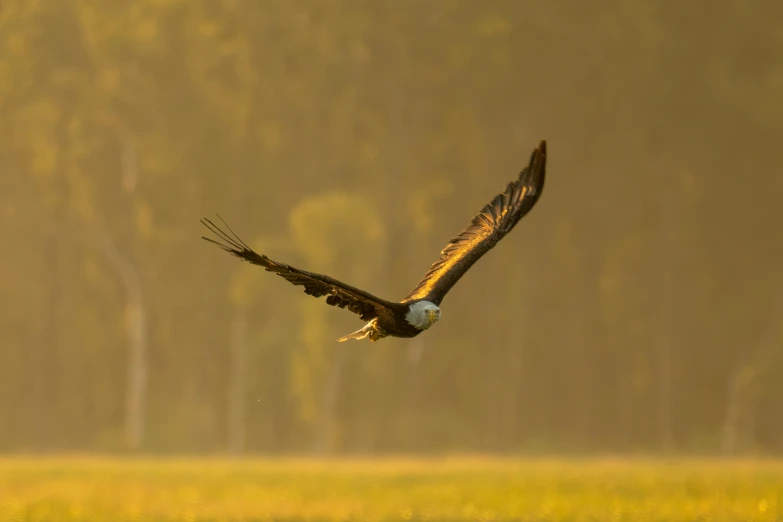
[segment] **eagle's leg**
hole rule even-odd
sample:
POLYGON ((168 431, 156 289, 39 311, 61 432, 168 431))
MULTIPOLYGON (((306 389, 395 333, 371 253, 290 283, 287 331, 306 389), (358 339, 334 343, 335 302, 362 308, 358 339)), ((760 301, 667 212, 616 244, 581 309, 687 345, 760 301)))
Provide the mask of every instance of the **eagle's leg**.
POLYGON ((369 337, 371 343, 385 336, 377 329, 377 319, 373 319, 362 328, 352 333, 338 339, 338 342, 343 342, 352 339, 360 340, 369 337))

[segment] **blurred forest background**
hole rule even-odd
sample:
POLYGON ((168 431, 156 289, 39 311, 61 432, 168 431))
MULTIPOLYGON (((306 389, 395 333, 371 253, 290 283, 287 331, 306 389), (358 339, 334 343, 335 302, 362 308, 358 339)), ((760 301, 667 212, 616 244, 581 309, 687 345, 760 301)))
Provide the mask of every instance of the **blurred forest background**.
POLYGON ((83 451, 357 453, 448 451, 783 453, 783 235, 781 148, 783 141, 783 3, 773 1, 605 2, 554 0, 549 2, 383 1, 4 0, 0 6, 0 210, 2 221, 0 345, 0 451, 83 451), (355 316, 312 298, 283 280, 229 256, 201 240, 200 218, 218 213, 245 239, 270 257, 335 277, 393 300, 406 296, 451 237, 522 168, 540 138, 549 140, 548 184, 538 205, 507 239, 477 264, 444 300, 442 321, 416 340, 385 339, 378 343, 335 343, 336 338, 362 326, 355 316))

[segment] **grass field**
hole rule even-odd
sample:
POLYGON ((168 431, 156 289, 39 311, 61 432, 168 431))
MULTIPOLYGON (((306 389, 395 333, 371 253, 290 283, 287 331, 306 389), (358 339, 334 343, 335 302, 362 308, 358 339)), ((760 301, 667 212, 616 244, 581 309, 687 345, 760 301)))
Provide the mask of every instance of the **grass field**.
POLYGON ((528 460, 463 458, 422 460, 394 459, 362 460, 233 460, 223 459, 157 460, 74 458, 41 459, 15 458, 0 459, 0 520, 54 522, 187 521, 422 520, 635 521, 783 521, 783 463, 760 461, 724 462, 720 461, 582 460, 528 460))

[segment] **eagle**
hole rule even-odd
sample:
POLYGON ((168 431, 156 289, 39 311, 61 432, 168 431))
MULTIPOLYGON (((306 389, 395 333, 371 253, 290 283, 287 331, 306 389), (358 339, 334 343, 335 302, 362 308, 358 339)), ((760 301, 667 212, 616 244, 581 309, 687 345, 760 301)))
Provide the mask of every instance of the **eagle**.
POLYGON ((531 210, 541 195, 545 181, 546 141, 542 140, 530 155, 529 162, 516 179, 508 183, 504 191, 483 207, 473 219, 471 224, 451 240, 441 252, 440 258, 433 264, 411 292, 399 302, 388 301, 328 276, 303 270, 271 259, 265 255, 257 253, 239 238, 222 218, 227 232, 207 218, 200 220, 218 239, 201 237, 233 255, 276 274, 295 285, 304 287, 304 293, 318 298, 326 296, 326 304, 350 310, 368 323, 358 330, 338 339, 339 342, 369 338, 372 343, 385 337, 413 338, 429 328, 441 318, 441 303, 448 292, 472 265, 509 233, 524 215, 531 210))

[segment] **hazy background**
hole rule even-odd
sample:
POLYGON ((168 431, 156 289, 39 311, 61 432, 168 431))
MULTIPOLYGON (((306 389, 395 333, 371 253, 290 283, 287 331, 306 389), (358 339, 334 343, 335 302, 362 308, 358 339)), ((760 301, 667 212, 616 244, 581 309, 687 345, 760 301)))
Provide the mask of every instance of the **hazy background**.
POLYGON ((783 3, 775 1, 603 2, 334 1, 4 0, 0 6, 0 307, 0 451, 309 452, 369 453, 430 451, 783 453, 783 232, 781 153, 783 138, 783 3), (478 263, 444 300, 442 321, 418 339, 338 344, 335 339, 363 325, 354 315, 327 305, 257 267, 242 263, 201 240, 200 217, 221 214, 241 237, 275 259, 335 277, 392 300, 405 297, 452 236, 522 168, 540 138, 549 140, 548 182, 540 203, 500 245, 478 263))

